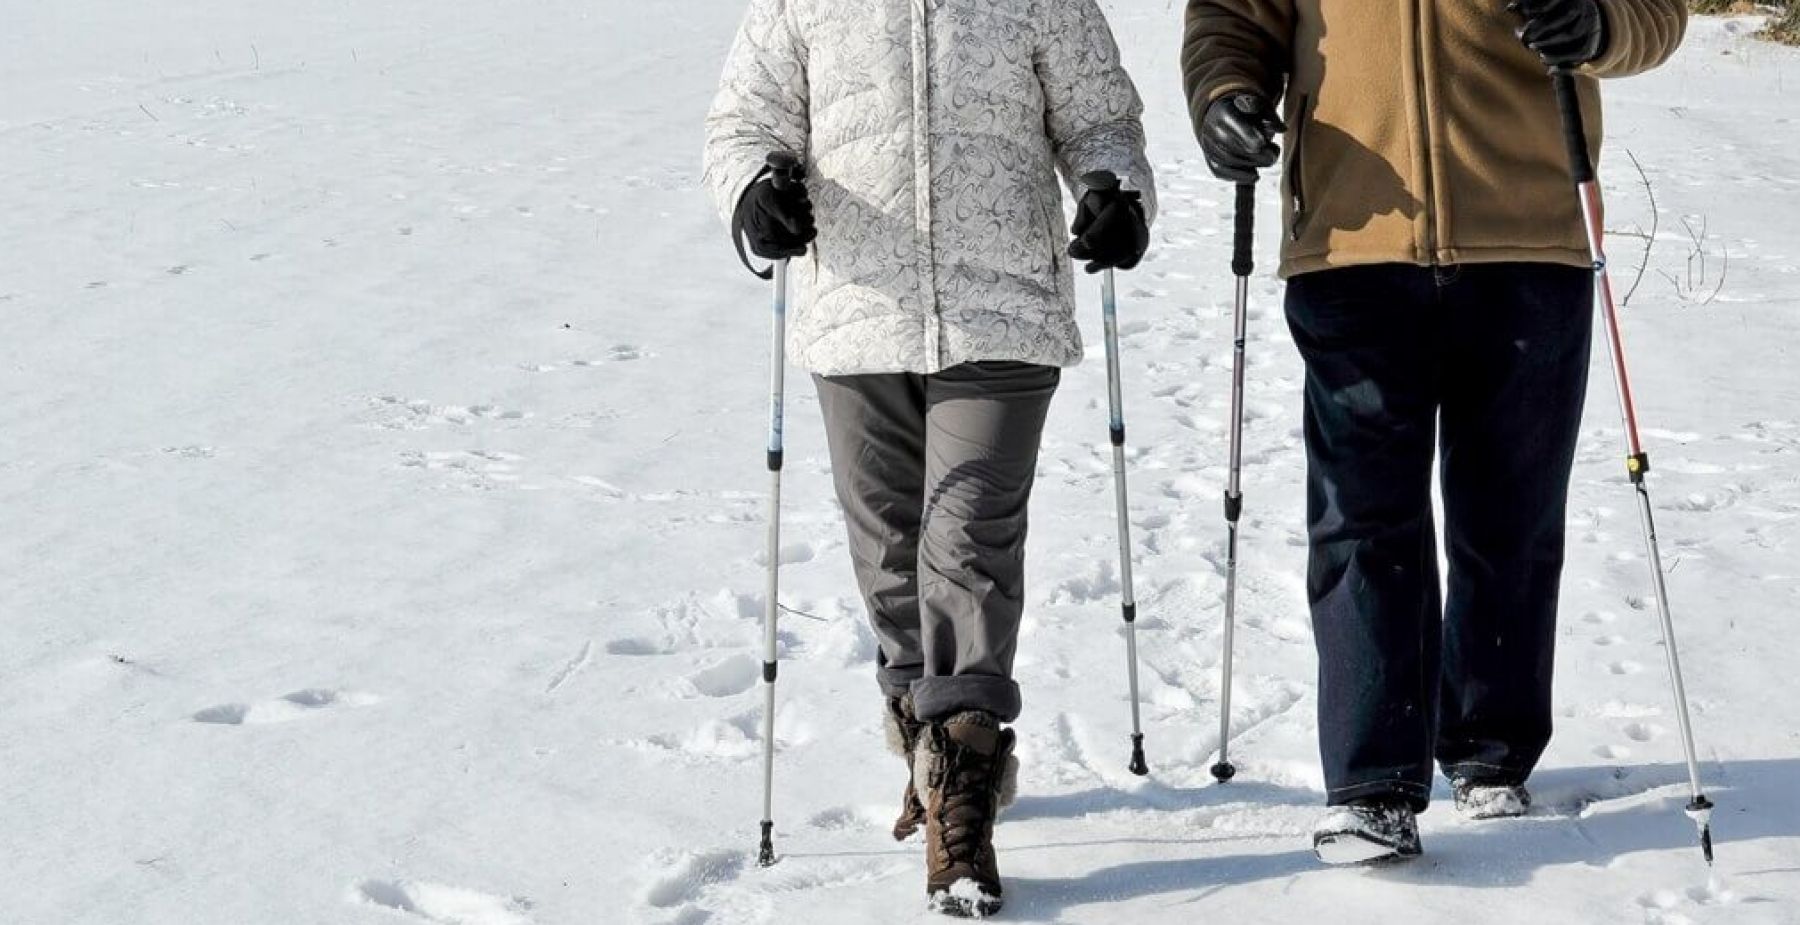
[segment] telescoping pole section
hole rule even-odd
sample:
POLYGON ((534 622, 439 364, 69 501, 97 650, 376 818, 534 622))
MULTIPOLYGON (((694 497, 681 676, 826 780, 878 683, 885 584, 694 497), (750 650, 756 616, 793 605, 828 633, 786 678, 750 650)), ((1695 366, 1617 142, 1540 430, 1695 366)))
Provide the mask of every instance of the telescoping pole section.
MULTIPOLYGON (((767 530, 763 678, 764 683, 763 740, 763 809, 758 864, 772 866, 777 860, 773 844, 773 799, 775 688, 778 672, 779 581, 781 560, 780 524, 783 454, 785 331, 788 290, 788 260, 775 262, 770 363, 769 429, 766 462, 770 477, 770 501, 767 530)), ((802 172, 800 160, 787 152, 770 155, 767 167, 778 189, 798 182, 802 172)))
POLYGON ((1125 436, 1117 327, 1117 315, 1114 270, 1106 269, 1102 281, 1103 326, 1106 351, 1110 416, 1109 427, 1112 455, 1119 545, 1122 610, 1127 648, 1128 685, 1132 726, 1131 740, 1132 746, 1128 769, 1139 777, 1148 773, 1140 716, 1135 597, 1130 544, 1126 466, 1124 450, 1125 436))
POLYGON ((1229 759, 1239 538, 1239 526, 1243 504, 1241 480, 1246 360, 1247 314, 1249 278, 1253 272, 1254 182, 1237 183, 1234 222, 1234 248, 1232 266, 1235 282, 1232 391, 1228 483, 1224 499, 1224 509, 1228 533, 1225 603, 1221 666, 1219 759, 1211 768, 1212 775, 1221 783, 1231 780, 1237 772, 1229 759))
POLYGON ((1566 69, 1551 72, 1595 274, 1596 295, 1611 362, 1627 447, 1626 468, 1636 495, 1662 633, 1667 665, 1687 767, 1691 799, 1684 810, 1698 827, 1703 853, 1708 864, 1714 860, 1710 820, 1713 805, 1702 790, 1694 738, 1650 498, 1645 481, 1650 461, 1642 446, 1621 332, 1604 254, 1601 195, 1590 154, 1574 77, 1566 69))

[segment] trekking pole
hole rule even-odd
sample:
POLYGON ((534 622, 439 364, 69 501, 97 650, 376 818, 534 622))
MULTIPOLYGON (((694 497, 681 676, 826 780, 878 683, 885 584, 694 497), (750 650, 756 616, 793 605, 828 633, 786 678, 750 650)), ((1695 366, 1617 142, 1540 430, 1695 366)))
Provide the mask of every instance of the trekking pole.
MULTIPOLYGON (((770 360, 769 433, 766 460, 771 482, 770 504, 768 516, 766 598, 764 620, 764 656, 762 673, 764 683, 763 748, 763 809, 758 864, 766 868, 777 862, 773 844, 773 798, 775 687, 778 672, 777 631, 779 604, 781 477, 783 461, 784 383, 785 361, 784 349, 788 284, 788 260, 782 259, 774 263, 774 290, 770 360)), ((800 160, 789 152, 770 153, 766 164, 777 189, 789 189, 803 174, 800 160)))
POLYGON ((1233 366, 1228 482, 1224 499, 1224 510, 1228 531, 1224 625, 1222 647, 1220 698, 1221 703, 1219 759, 1210 770, 1217 782, 1224 783, 1235 777, 1236 769, 1229 759, 1239 528, 1242 505, 1241 477, 1246 351, 1248 290, 1253 264, 1255 185, 1252 181, 1237 183, 1236 194, 1232 270, 1236 280, 1235 292, 1233 366))
POLYGON ((1636 494, 1663 638, 1668 672, 1674 696, 1689 780, 1691 798, 1684 811, 1698 827, 1702 850, 1708 865, 1714 861, 1710 820, 1713 804, 1703 793, 1684 682, 1678 655, 1665 578, 1645 478, 1650 461, 1641 444, 1635 406, 1628 375, 1621 332, 1604 255, 1601 194, 1590 155, 1575 82, 1569 70, 1557 69, 1551 75, 1582 213, 1596 281, 1596 292, 1612 365, 1627 447, 1626 468, 1636 494))
MULTIPOLYGON (((1116 296, 1114 270, 1104 270, 1102 281, 1102 301, 1110 415, 1109 426, 1114 478, 1119 547, 1122 615, 1126 632, 1128 680, 1132 726, 1129 771, 1138 776, 1147 775, 1149 770, 1144 752, 1140 713, 1135 601, 1128 510, 1126 466, 1124 451, 1125 439, 1117 326, 1116 296)), ((1104 191, 1117 190, 1121 182, 1111 172, 1099 171, 1081 178, 1088 187, 1104 191)))

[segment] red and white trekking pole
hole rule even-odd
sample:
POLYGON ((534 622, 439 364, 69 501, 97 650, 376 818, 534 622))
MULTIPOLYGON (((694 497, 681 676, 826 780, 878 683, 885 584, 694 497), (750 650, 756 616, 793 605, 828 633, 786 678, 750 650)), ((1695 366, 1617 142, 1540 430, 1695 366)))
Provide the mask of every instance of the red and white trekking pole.
POLYGON ((1699 828, 1702 850, 1709 865, 1714 861, 1710 820, 1713 805, 1703 793, 1684 682, 1680 666, 1663 567, 1645 479, 1650 460, 1641 443, 1634 400, 1627 369, 1622 338, 1603 247, 1602 199, 1590 153, 1574 78, 1568 70, 1557 69, 1551 74, 1593 263, 1602 324, 1610 355, 1627 447, 1627 472, 1635 490, 1653 581, 1654 591, 1688 773, 1691 799, 1684 810, 1699 828))

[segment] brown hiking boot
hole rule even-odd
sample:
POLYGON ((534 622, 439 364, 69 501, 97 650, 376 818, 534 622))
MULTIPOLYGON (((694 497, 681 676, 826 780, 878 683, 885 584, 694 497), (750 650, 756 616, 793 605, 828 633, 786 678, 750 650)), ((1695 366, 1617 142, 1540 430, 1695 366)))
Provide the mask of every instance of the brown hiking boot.
POLYGON ((1002 888, 992 842, 993 827, 1001 808, 1011 800, 1017 765, 1013 757, 1014 733, 1001 727, 993 715, 971 710, 926 728, 914 777, 925 786, 928 906, 934 911, 957 917, 983 917, 997 913, 1002 905, 1002 888))
POLYGON ((914 714, 911 694, 887 699, 886 733, 890 749, 906 759, 908 777, 902 800, 902 808, 891 832, 896 841, 904 841, 916 833, 925 820, 925 809, 917 794, 914 777, 915 759, 918 744, 926 726, 914 714))

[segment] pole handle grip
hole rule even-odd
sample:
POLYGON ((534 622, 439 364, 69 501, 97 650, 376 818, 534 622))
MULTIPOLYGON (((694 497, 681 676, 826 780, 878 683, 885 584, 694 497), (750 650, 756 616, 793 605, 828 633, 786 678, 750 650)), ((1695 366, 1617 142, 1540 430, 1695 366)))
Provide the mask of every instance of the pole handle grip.
POLYGON ((1577 186, 1595 180, 1595 170, 1589 152, 1579 96, 1573 73, 1565 69, 1559 69, 1552 72, 1552 81, 1562 123, 1564 137, 1573 178, 1577 186))
POLYGON ((1239 277, 1249 277, 1254 269, 1253 251, 1254 235, 1255 182, 1241 182, 1236 185, 1236 194, 1234 216, 1234 244, 1232 266, 1233 274, 1239 277))
POLYGON ((766 167, 770 174, 772 183, 777 190, 787 191, 805 180, 805 168, 803 162, 796 154, 786 151, 776 151, 769 154, 766 161, 766 167))

